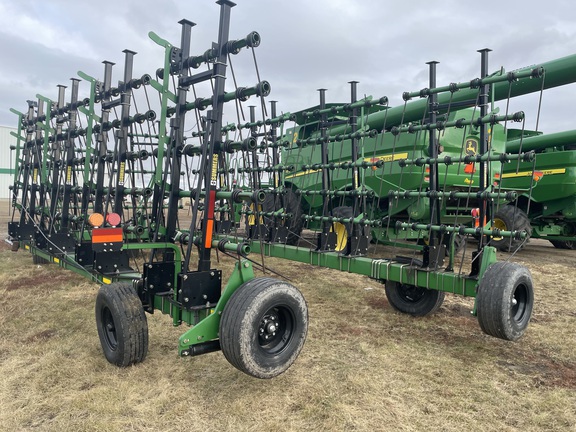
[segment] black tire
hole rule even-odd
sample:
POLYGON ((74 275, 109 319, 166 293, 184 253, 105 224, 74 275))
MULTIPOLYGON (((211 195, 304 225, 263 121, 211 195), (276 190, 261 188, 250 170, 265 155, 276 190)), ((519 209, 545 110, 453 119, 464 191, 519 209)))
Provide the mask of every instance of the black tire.
POLYGON ((145 359, 148 349, 148 329, 146 316, 141 302, 131 283, 115 283, 108 285, 102 285, 97 295, 95 311, 97 328, 103 352, 107 360, 111 363, 121 367, 125 367, 135 363, 141 362, 145 359))
MULTIPOLYGON (((494 216, 494 222, 493 226, 502 230, 511 231, 526 231, 530 237, 532 233, 532 227, 529 219, 525 212, 511 205, 502 205, 494 216)), ((502 251, 511 252, 522 248, 528 243, 528 239, 514 239, 510 237, 493 237, 491 240, 491 245, 502 251)))
POLYGON ((33 264, 41 265, 48 264, 50 261, 42 257, 33 254, 32 257, 33 264))
POLYGON ((286 371, 297 358, 305 342, 308 326, 308 313, 306 303, 301 293, 291 284, 271 278, 255 278, 243 284, 231 296, 222 313, 219 332, 221 348, 227 360, 239 370, 253 377, 264 379, 273 378, 286 371))
POLYGON ((415 316, 426 316, 436 311, 442 304, 446 294, 442 291, 433 290, 388 280, 385 283, 385 292, 390 305, 397 311, 415 316))
MULTIPOLYGON (((297 245, 301 237, 301 235, 304 225, 304 221, 302 218, 302 208, 299 198, 292 189, 287 189, 285 194, 283 196, 285 213, 293 215, 286 221, 285 225, 288 229, 288 232, 286 244, 291 245, 297 245)), ((262 206, 263 212, 272 212, 276 210, 274 194, 271 193, 267 194, 262 206)), ((268 228, 274 227, 274 219, 270 217, 264 217, 264 222, 268 228)))
POLYGON ((504 262, 497 262, 488 267, 479 284, 476 301, 477 315, 480 326, 486 334, 499 338, 512 341, 519 339, 524 333, 530 320, 534 301, 532 278, 527 268, 516 263, 504 262))
POLYGON ((550 241, 555 248, 563 249, 572 250, 576 249, 576 241, 572 241, 568 240, 569 241, 561 240, 550 240, 550 241))

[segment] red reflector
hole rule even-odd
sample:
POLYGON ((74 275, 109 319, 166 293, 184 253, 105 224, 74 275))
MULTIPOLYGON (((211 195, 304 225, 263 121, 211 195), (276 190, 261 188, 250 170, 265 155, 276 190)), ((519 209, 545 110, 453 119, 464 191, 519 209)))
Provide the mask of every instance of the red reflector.
POLYGON ((120 224, 121 220, 121 218, 119 214, 115 213, 108 213, 106 217, 106 221, 112 226, 116 226, 120 224))

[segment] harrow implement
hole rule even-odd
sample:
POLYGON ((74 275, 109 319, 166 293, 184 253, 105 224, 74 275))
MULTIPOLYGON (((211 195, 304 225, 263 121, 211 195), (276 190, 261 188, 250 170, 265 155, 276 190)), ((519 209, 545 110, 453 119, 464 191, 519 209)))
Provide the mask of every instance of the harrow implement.
POLYGON ((278 113, 277 101, 266 102, 272 86, 260 77, 255 52, 262 40, 256 31, 232 41, 228 33, 233 2, 219 0, 220 18, 217 41, 201 54, 194 54, 190 39, 195 23, 181 19, 181 39, 178 47, 150 31, 149 38, 164 55, 156 73, 133 77, 136 53, 127 49, 120 82, 113 86, 114 63, 105 60, 102 81, 81 71, 72 81, 68 103, 65 86, 59 86, 56 100, 40 95, 28 102, 25 112, 12 110, 18 117, 12 197, 13 217, 8 233, 14 245, 30 251, 36 263, 50 262, 82 274, 102 284, 96 300, 96 322, 104 356, 112 363, 122 367, 143 361, 148 349, 147 313, 160 312, 169 316, 173 325, 189 325, 177 344, 181 356, 192 356, 220 350, 234 367, 256 378, 272 378, 287 370, 302 351, 308 330, 307 303, 298 288, 281 278, 255 277, 254 266, 267 267, 267 256, 364 275, 384 283, 390 305, 400 312, 420 317, 440 308, 446 292, 476 298, 474 311, 485 334, 508 340, 518 340, 528 327, 533 303, 533 284, 527 268, 512 262, 497 262, 494 241, 502 238, 524 243, 530 232, 500 229, 493 221, 497 206, 516 204, 520 190, 502 174, 504 167, 533 163, 539 156, 525 148, 506 148, 505 132, 508 122, 523 122, 523 112, 501 114, 489 108, 492 94, 499 100, 567 83, 564 69, 573 67, 573 57, 510 73, 488 74, 488 50, 481 50, 480 79, 441 87, 436 84, 436 62, 429 62, 429 88, 404 94, 405 106, 389 108, 387 97, 358 99, 358 82, 352 82, 349 103, 326 103, 326 90, 320 89, 318 106, 294 113, 278 113), (256 85, 237 87, 232 59, 246 49, 254 53, 256 85), (234 259, 234 271, 228 277, 213 260, 216 253, 234 259), (80 85, 87 85, 87 97, 80 98, 80 85), (258 105, 246 106, 246 101, 255 97, 258 105))

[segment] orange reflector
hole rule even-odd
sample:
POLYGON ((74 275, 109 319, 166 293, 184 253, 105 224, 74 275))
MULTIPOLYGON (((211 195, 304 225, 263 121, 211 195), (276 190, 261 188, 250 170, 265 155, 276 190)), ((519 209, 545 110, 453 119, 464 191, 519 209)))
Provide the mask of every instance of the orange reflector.
POLYGON ((465 165, 464 172, 468 174, 472 174, 476 172, 475 165, 474 163, 469 163, 465 165))
POLYGON ((92 243, 123 243, 123 232, 122 228, 103 228, 92 231, 92 243))
POLYGON ((534 181, 536 181, 536 182, 540 181, 543 176, 544 176, 544 172, 540 171, 534 171, 533 176, 534 181))
POLYGON ((206 236, 205 243, 204 245, 205 249, 210 249, 211 247, 213 234, 213 230, 214 220, 212 219, 208 219, 207 221, 206 232, 206 236))
POLYGON ((101 226, 104 222, 104 218, 102 214, 98 213, 93 213, 89 216, 88 221, 89 225, 96 228, 101 226))
POLYGON ((119 214, 115 213, 109 213, 106 218, 106 221, 112 226, 116 226, 120 224, 121 220, 121 218, 119 214))

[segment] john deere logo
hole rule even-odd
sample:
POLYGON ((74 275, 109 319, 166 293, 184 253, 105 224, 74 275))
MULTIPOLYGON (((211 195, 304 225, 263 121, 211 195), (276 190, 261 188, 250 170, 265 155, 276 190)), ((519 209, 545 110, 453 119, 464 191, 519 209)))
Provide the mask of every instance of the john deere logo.
POLYGON ((475 139, 466 139, 465 146, 466 154, 469 156, 475 156, 477 153, 478 145, 478 141, 475 139))

